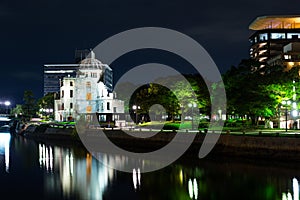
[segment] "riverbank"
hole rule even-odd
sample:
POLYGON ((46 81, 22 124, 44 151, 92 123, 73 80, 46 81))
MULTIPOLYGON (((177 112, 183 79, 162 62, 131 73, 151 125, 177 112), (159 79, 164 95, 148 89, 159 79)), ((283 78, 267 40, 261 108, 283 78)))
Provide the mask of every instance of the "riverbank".
MULTIPOLYGON (((216 144, 213 149, 209 154, 209 156, 216 157, 241 157, 255 159, 271 160, 294 161, 300 162, 300 137, 298 138, 296 134, 291 134, 290 137, 286 136, 282 137, 275 133, 262 134, 258 133, 253 135, 241 134, 221 134, 216 144)), ((114 143, 124 149, 135 152, 147 152, 156 150, 171 142, 176 134, 196 134, 194 141, 190 147, 186 152, 184 156, 197 157, 200 148, 206 135, 207 134, 214 134, 216 133, 185 133, 187 132, 176 133, 175 131, 161 132, 149 138, 136 138, 123 133, 121 130, 105 130, 106 136, 114 143)), ((80 138, 77 134, 75 128, 70 127, 58 128, 50 127, 28 126, 24 132, 24 137, 46 142, 57 143, 72 143, 82 145, 80 138)), ((98 130, 96 129, 89 129, 84 133, 92 142, 94 141, 93 137, 99 137, 98 130)), ((149 133, 136 129, 138 130, 131 130, 133 135, 145 135, 149 133)))

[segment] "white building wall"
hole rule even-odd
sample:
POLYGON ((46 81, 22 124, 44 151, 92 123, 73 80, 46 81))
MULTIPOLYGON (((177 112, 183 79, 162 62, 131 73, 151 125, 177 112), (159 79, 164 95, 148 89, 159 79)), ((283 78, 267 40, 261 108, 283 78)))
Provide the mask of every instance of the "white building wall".
POLYGON ((55 120, 59 121, 63 120, 67 120, 68 116, 77 117, 81 114, 96 113, 124 113, 124 102, 120 100, 114 99, 114 95, 108 91, 107 86, 100 80, 102 73, 102 69, 92 68, 83 68, 82 70, 80 67, 76 78, 66 77, 63 80, 63 84, 60 90, 60 100, 55 100, 55 120), (73 97, 70 96, 70 90, 73 90, 73 97), (71 102, 74 105, 71 108, 71 102), (71 85, 70 83, 74 83, 71 85))

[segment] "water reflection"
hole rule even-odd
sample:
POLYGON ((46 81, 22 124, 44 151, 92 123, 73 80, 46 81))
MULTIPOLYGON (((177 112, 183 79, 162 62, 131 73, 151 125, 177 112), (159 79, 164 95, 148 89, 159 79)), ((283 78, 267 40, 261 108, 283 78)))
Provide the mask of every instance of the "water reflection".
POLYGON ((282 195, 282 200, 299 200, 299 183, 297 179, 295 178, 293 178, 292 181, 292 188, 293 196, 292 193, 288 191, 287 193, 283 192, 282 195))
POLYGON ((134 188, 136 190, 141 188, 141 173, 139 167, 136 171, 136 169, 133 169, 132 176, 134 188))
MULTIPOLYGON (((128 198, 132 200, 139 199, 217 199, 221 199, 290 200, 299 200, 299 182, 300 172, 296 163, 293 168, 289 163, 283 167, 273 164, 248 163, 228 161, 206 160, 198 162, 184 160, 173 164, 158 171, 147 173, 141 173, 142 168, 133 168, 130 173, 116 172, 109 166, 122 165, 130 162, 126 156, 97 153, 97 160, 81 146, 65 146, 51 145, 31 140, 21 137, 16 137, 0 133, 0 161, 1 167, 0 174, 0 184, 1 191, 15 191, 17 183, 23 186, 18 189, 19 193, 23 188, 23 192, 29 199, 34 194, 39 200, 46 196, 50 199, 120 199, 128 198), (5 172, 4 168, 9 169, 10 173, 5 172), (108 167, 103 163, 108 163, 108 167)), ((141 159, 141 167, 147 161, 141 159)))
POLYGON ((63 194, 64 198, 72 198, 75 196, 80 199, 102 199, 104 191, 108 185, 113 179, 114 175, 113 170, 102 165, 97 160, 93 158, 91 154, 85 152, 81 154, 75 156, 74 149, 51 146, 43 144, 39 144, 39 161, 40 167, 46 171, 45 178, 47 180, 45 186, 45 190, 51 195, 56 195, 58 190, 63 194))
POLYGON ((188 185, 188 190, 190 198, 193 199, 197 200, 198 198, 198 185, 196 180, 194 177, 193 181, 190 179, 189 178, 188 185))
POLYGON ((4 159, 5 169, 6 172, 9 172, 9 159, 10 155, 9 150, 11 137, 10 133, 6 133, 0 132, 0 155, 4 155, 4 159))

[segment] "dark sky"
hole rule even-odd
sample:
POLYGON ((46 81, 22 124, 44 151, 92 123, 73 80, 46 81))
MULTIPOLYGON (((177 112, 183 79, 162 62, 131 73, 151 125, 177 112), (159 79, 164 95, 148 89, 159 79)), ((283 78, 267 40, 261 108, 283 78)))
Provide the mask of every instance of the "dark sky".
MULTIPOLYGON (((22 99, 24 90, 32 90, 37 98, 43 97, 43 65, 53 63, 73 63, 75 49, 88 49, 93 48, 103 40, 117 33, 128 29, 147 26, 156 26, 174 29, 188 35, 200 43, 210 54, 222 73, 233 65, 237 65, 242 58, 248 58, 249 45, 248 38, 252 33, 247 26, 258 16, 271 15, 300 14, 300 0, 283 1, 263 0, 242 1, 238 0, 217 1, 213 0, 204 1, 198 0, 173 0, 167 1, 159 0, 87 0, 83 1, 73 0, 31 0, 25 1, 17 0, 1 0, 0 5, 0 16, 1 26, 0 33, 1 63, 1 76, 0 99, 11 99, 13 104, 22 103, 22 99)), ((114 72, 118 71, 118 67, 114 66, 114 72)))

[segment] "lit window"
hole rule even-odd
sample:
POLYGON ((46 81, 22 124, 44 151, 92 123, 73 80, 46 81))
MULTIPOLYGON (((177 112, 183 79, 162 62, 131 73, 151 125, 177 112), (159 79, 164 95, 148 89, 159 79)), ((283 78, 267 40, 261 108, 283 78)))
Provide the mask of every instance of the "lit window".
POLYGON ((86 96, 86 100, 92 100, 92 96, 91 93, 87 93, 86 96))
POLYGON ((86 111, 87 113, 91 113, 92 109, 92 107, 90 105, 86 107, 86 111))
POLYGON ((285 33, 271 33, 271 39, 285 39, 285 33))
POLYGON ((268 34, 266 33, 262 33, 264 34, 259 34, 259 41, 263 41, 268 40, 268 34))
POLYGON ((300 38, 300 33, 287 33, 287 39, 296 39, 300 38))

